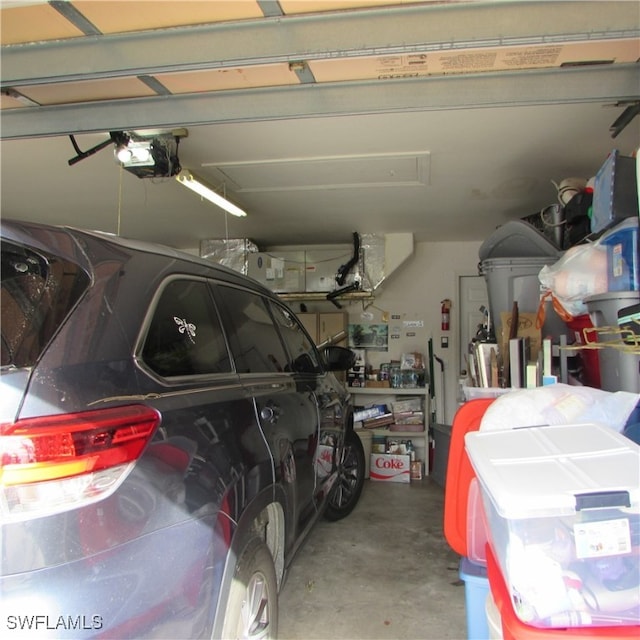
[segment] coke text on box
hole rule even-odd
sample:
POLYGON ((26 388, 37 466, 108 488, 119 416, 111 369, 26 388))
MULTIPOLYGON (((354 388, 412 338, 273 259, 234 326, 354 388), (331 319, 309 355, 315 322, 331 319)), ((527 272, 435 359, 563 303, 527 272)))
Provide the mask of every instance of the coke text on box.
POLYGON ((409 455, 389 454, 384 454, 372 453, 370 465, 370 479, 372 480, 402 483, 410 483, 411 477, 411 460, 409 455))

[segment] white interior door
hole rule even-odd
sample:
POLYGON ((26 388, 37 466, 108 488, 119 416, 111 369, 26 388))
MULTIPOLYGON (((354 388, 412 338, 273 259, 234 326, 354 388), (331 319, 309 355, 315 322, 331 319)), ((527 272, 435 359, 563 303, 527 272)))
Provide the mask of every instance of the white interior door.
POLYGON ((468 346, 471 340, 477 333, 479 326, 483 324, 485 317, 481 310, 483 306, 488 309, 488 294, 484 276, 459 276, 459 283, 460 300, 459 309, 460 316, 458 325, 460 329, 460 352, 459 373, 468 371, 468 367, 466 357, 468 353, 468 346))

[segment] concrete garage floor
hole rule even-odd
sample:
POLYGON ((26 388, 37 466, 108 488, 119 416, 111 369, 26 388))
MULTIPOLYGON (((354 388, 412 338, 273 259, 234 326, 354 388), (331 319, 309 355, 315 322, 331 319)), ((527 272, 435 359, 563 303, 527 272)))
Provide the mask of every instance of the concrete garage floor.
POLYGON ((366 480, 360 502, 350 516, 339 522, 320 521, 294 560, 280 597, 279 640, 285 640, 414 640, 463 639, 467 637, 464 588, 458 573, 459 558, 448 546, 442 532, 444 492, 431 478, 406 485, 366 480))

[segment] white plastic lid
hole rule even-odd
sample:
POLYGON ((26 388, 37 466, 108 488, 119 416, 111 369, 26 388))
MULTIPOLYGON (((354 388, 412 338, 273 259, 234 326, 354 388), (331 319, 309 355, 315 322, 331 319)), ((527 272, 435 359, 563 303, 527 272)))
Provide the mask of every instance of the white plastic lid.
POLYGON ((547 257, 558 259, 562 252, 531 224, 523 220, 513 220, 500 226, 484 241, 479 250, 479 258, 481 262, 489 259, 504 258, 547 257))
POLYGON ((596 508, 606 506, 612 508, 632 507, 638 509, 640 489, 640 446, 607 426, 599 424, 576 424, 556 426, 531 427, 500 431, 471 432, 465 435, 465 446, 475 472, 483 488, 489 495, 499 515, 508 519, 571 515, 581 508, 596 508))

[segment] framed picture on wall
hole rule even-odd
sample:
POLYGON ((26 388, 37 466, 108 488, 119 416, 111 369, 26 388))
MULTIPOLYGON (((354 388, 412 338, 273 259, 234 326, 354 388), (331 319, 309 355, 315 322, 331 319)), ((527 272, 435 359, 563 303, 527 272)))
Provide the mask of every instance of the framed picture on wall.
POLYGON ((360 323, 358 324, 348 324, 348 347, 356 349, 361 349, 381 351, 388 351, 389 328, 387 323, 380 324, 370 323, 360 323))

